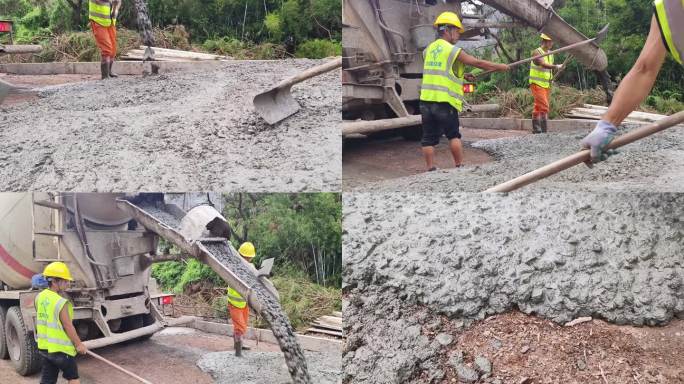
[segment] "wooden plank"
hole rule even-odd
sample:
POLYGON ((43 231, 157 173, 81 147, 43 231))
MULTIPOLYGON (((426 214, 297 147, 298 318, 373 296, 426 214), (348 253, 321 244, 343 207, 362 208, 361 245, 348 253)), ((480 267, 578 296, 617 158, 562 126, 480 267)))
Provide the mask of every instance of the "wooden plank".
POLYGON ((314 333, 325 334, 340 337, 344 337, 343 333, 341 332, 337 332, 324 330, 320 329, 310 328, 305 331, 308 332, 314 333))
POLYGON ((315 321, 312 325, 315 327, 332 330, 341 332, 344 329, 340 326, 323 323, 321 323, 317 321, 315 321))
POLYGON ((332 318, 323 316, 315 320, 316 321, 326 324, 334 325, 338 325, 342 326, 343 322, 341 318, 333 317, 332 318))
MULTIPOLYGON (((152 47, 156 55, 160 55, 172 57, 176 57, 189 58, 203 60, 219 60, 225 57, 217 55, 199 52, 178 50, 163 48, 156 47, 152 47)), ((144 52, 147 47, 142 45, 139 49, 144 52)))
POLYGON ((336 311, 332 313, 332 316, 338 317, 342 318, 343 316, 342 312, 340 311, 336 311))

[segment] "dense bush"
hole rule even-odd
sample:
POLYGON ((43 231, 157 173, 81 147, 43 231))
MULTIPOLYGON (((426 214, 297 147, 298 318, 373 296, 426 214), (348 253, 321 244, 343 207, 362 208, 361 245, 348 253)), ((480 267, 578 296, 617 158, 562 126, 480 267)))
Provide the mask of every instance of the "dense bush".
MULTIPOLYGON (((300 57, 311 51, 317 58, 324 53, 333 51, 331 47, 319 43, 298 50, 298 46, 312 39, 326 39, 332 41, 341 41, 341 0, 243 0, 147 0, 150 17, 154 27, 159 30, 182 29, 185 35, 179 40, 172 40, 171 48, 190 49, 190 43, 206 50, 241 58, 272 59, 292 56, 297 50, 300 57)), ((56 35, 89 30, 87 15, 88 0, 0 0, 0 18, 10 18, 16 22, 17 42, 49 44, 56 35)), ((118 24, 121 29, 137 30, 136 10, 133 2, 123 2, 118 24)), ((75 56, 89 56, 86 52, 75 56)))
POLYGON ((342 53, 342 48, 340 43, 334 41, 318 39, 307 41, 299 45, 294 56, 301 58, 324 58, 332 56, 340 56, 342 53))

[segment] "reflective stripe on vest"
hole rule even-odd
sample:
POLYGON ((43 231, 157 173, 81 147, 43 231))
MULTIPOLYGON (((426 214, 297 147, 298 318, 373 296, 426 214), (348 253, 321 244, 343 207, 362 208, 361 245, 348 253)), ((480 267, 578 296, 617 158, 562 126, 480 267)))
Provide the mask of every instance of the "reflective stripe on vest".
POLYGON ((656 11, 656 17, 668 50, 676 61, 680 64, 684 64, 684 0, 655 0, 654 4, 656 11))
POLYGON ((49 289, 45 289, 35 298, 36 318, 36 325, 35 336, 38 349, 47 351, 49 353, 55 353, 59 352, 64 353, 70 356, 76 356, 76 349, 63 328, 59 315, 64 306, 67 306, 70 318, 73 318, 73 307, 68 301, 49 289))
POLYGON ((89 0, 89 19, 104 27, 108 27, 115 23, 112 22, 111 11, 112 13, 111 3, 106 0, 89 0))
MULTIPOLYGON (((529 84, 535 84, 541 87, 546 88, 550 88, 551 84, 552 74, 552 69, 546 68, 539 66, 532 61, 531 63, 529 75, 529 84)), ((543 57, 544 62, 548 64, 553 65, 554 61, 553 55, 543 57)), ((536 50, 536 54, 543 54, 545 53, 541 47, 536 50)))
POLYGON ((227 301, 232 305, 235 307, 242 309, 243 308, 247 305, 246 300, 235 290, 229 287, 227 289, 227 301))
POLYGON ((462 50, 443 39, 437 39, 424 50, 424 62, 420 98, 421 101, 435 102, 447 102, 459 111, 462 111, 462 104, 464 97, 463 87, 465 66, 456 60, 462 50), (454 65, 456 65, 457 72, 454 74, 454 65))

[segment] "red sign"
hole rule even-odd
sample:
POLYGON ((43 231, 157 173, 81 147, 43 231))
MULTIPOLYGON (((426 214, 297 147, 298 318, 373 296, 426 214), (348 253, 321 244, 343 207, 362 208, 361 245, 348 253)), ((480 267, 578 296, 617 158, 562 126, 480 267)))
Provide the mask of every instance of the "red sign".
POLYGON ((12 27, 12 22, 8 21, 0 21, 0 32, 12 32, 13 28, 12 27))

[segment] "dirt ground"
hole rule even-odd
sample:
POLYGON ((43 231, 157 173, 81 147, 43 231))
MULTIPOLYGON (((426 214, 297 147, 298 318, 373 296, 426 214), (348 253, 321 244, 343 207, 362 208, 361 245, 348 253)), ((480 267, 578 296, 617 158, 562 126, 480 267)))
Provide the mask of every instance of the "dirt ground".
MULTIPOLYGON (((43 88, 43 87, 88 81, 93 80, 97 80, 97 77, 92 75, 75 75, 71 74, 49 75, 25 75, 27 76, 4 74, 0 73, 0 80, 19 86, 31 88, 43 88)), ((6 107, 37 100, 40 98, 38 93, 28 93, 30 94, 10 95, 4 100, 2 105, 6 107)))
MULTIPOLYGON (((93 351, 154 383, 179 383, 210 384, 214 382, 209 374, 203 372, 195 365, 200 358, 208 353, 233 350, 232 337, 210 334, 186 328, 170 328, 153 336, 150 340, 112 346, 93 351)), ((78 365, 82 384, 138 384, 139 382, 90 357, 78 357, 78 365)), ((16 384, 35 384, 39 379, 39 374, 29 377, 22 377, 16 374, 9 361, 0 360, 0 382, 16 384)), ((255 341, 249 340, 248 345, 256 352, 280 352, 278 345, 261 342, 257 345, 255 341)), ((58 384, 67 383, 62 378, 58 384)))
MULTIPOLYGON (((216 353, 227 352, 226 359, 232 358, 233 342, 231 337, 203 332, 188 328, 167 328, 146 341, 121 344, 99 349, 94 352, 140 376, 156 384, 188 383, 197 384, 209 384, 226 382, 218 374, 216 380, 197 367, 200 361, 215 360, 216 353)), ((288 375, 280 349, 277 344, 247 340, 245 344, 252 349, 244 352, 246 358, 239 360, 241 369, 235 368, 235 374, 240 374, 244 370, 250 370, 250 364, 262 371, 261 378, 249 383, 270 384, 269 375, 281 377, 287 382, 288 375), (273 365, 279 367, 264 374, 264 357, 273 365), (249 356, 253 357, 252 364, 249 356)), ((90 357, 78 357, 78 366, 82 384, 138 384, 138 381, 132 379, 112 368, 90 357)), ((331 377, 341 377, 341 350, 321 352, 307 351, 310 373, 331 377)), ((22 377, 16 374, 10 362, 6 360, 0 360, 0 383, 15 384, 33 384, 40 380, 40 374, 29 377, 22 377)), ((222 375, 229 375, 231 371, 229 364, 216 364, 222 368, 222 375)), ((60 378, 59 384, 67 382, 60 378)))
MULTIPOLYGON (((492 364, 492 379, 477 382, 490 382, 498 378, 504 383, 520 383, 524 378, 528 378, 527 383, 561 383, 565 384, 596 383, 684 383, 684 320, 675 320, 663 327, 638 327, 613 325, 600 320, 595 320, 570 327, 564 327, 548 320, 514 311, 488 318, 463 331, 457 329, 457 325, 451 324, 455 341, 445 352, 444 366, 447 382, 457 376, 446 360, 446 355, 457 350, 464 352, 466 364, 472 362, 475 356, 485 356, 492 364)), ((441 319, 448 325, 448 319, 441 319)))
MULTIPOLYGON (((344 144, 343 157, 343 186, 345 190, 356 188, 374 182, 419 174, 425 172, 425 166, 421 151, 419 142, 406 140, 397 136, 386 138, 367 138, 347 139, 344 144)), ((491 155, 480 149, 474 148, 470 145, 477 140, 528 135, 529 133, 522 131, 514 131, 473 129, 463 128, 461 132, 463 136, 464 150, 463 166, 469 166, 483 164, 494 160, 491 155)), ((440 169, 448 169, 453 168, 453 161, 446 138, 442 138, 441 142, 435 149, 435 158, 436 166, 440 169)))
POLYGON ((251 101, 254 95, 271 87, 281 80, 324 61, 320 60, 299 60, 230 62, 214 70, 192 73, 174 73, 144 78, 131 77, 98 81, 82 81, 90 78, 27 79, 22 80, 3 78, 27 85, 78 81, 70 84, 48 85, 41 88, 39 98, 16 104, 0 106, 0 183, 3 190, 63 190, 114 191, 200 190, 289 192, 340 190, 341 164, 339 125, 341 117, 339 72, 334 71, 294 86, 292 95, 303 106, 299 112, 274 126, 269 126, 256 115, 251 101))

